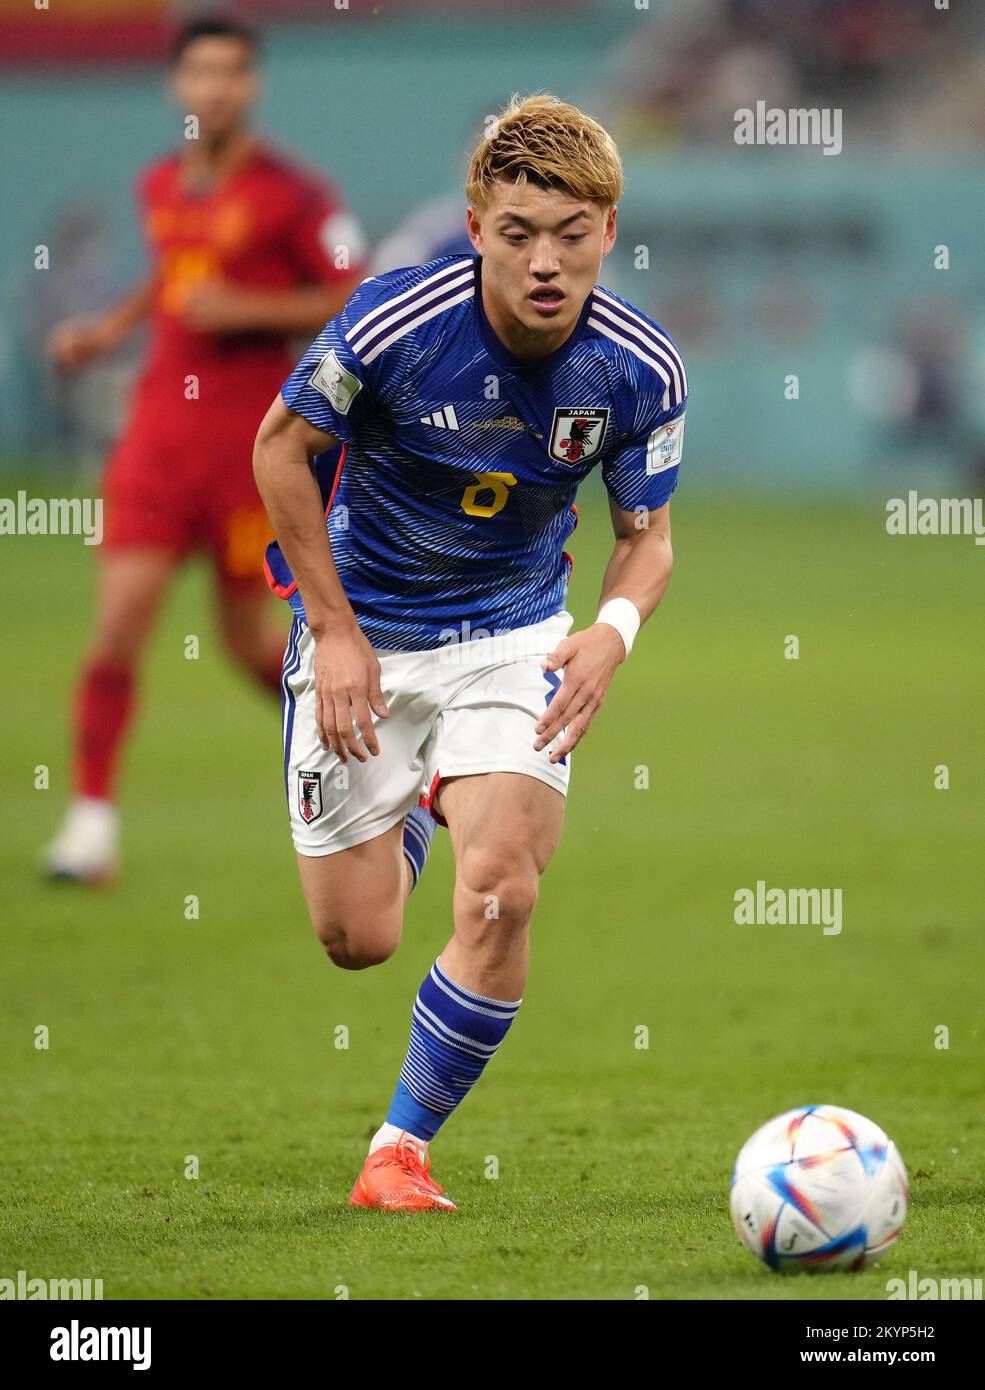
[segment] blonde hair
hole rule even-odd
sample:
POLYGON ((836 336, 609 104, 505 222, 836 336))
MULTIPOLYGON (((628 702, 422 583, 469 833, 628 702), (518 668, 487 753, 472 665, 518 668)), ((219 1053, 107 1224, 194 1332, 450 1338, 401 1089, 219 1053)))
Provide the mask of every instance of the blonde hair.
POLYGON ((611 207, 617 203, 623 188, 622 166, 616 144, 602 126, 576 107, 545 93, 522 98, 516 93, 500 114, 491 122, 471 158, 466 181, 466 195, 469 202, 481 210, 488 204, 496 182, 501 180, 522 187, 528 182, 540 187, 560 189, 575 198, 611 207))

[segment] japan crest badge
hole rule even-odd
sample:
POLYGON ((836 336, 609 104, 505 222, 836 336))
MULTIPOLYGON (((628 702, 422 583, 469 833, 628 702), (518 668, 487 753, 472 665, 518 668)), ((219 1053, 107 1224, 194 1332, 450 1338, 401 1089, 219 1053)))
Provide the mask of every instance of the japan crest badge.
POLYGON ((572 465, 585 462, 598 453, 604 440, 609 414, 608 408, 589 408, 583 409, 557 408, 554 413, 549 454, 557 461, 572 465))

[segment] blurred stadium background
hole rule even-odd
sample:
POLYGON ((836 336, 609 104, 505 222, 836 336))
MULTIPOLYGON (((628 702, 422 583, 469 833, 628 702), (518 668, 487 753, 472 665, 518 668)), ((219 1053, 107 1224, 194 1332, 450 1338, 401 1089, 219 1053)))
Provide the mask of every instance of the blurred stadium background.
MULTIPOLYGON (((944 1274, 983 1272, 981 779, 981 553, 968 538, 888 538, 883 504, 913 485, 929 496, 979 494, 985 461, 985 261, 981 254, 981 186, 985 133, 985 10, 924 0, 400 0, 259 0, 222 7, 264 27, 266 76, 258 126, 277 144, 336 178, 379 254, 407 216, 422 209, 431 232, 449 227, 474 127, 515 91, 551 90, 604 119, 620 143, 628 173, 617 247, 603 279, 669 328, 683 348, 693 387, 683 479, 674 507, 678 570, 667 601, 578 754, 566 835, 538 907, 530 1006, 492 1075, 442 1136, 439 1175, 465 1209, 454 1233, 353 1223, 339 1204, 404 1049, 411 991, 446 936, 451 865, 445 836, 410 907, 407 941, 395 963, 354 980, 326 972, 307 933, 278 784, 276 713, 207 643, 198 664, 180 659, 184 634, 201 631, 204 576, 193 569, 172 599, 145 673, 146 706, 124 769, 125 875, 110 893, 82 896, 41 886, 33 864, 67 794, 67 704, 88 622, 95 564, 76 538, 4 537, 5 801, 2 1053, 10 1062, 0 1219, 1 1269, 105 1275, 108 1296, 329 1296, 341 1281, 358 1297, 629 1297, 644 1283, 655 1297, 884 1297, 881 1278, 779 1286, 741 1252, 727 1224, 727 1173, 738 1146, 771 1112, 821 1099, 866 1111, 893 1134, 910 1166, 916 1200, 897 1263, 944 1274), (757 881, 844 887, 845 935, 734 926, 732 892, 757 881), (733 113, 757 103, 844 108, 844 152, 736 146, 733 113), (498 1185, 480 1175, 490 1142, 504 1163, 498 1185), (334 1051, 331 1030, 343 1021, 354 1033, 351 1055, 334 1051), (182 1180, 185 1154, 203 1155, 202 1183, 182 1180), (29 1040, 43 1022, 55 1040, 42 1061, 29 1040), (933 767, 951 766, 952 790, 934 792, 933 767), (787 633, 801 635, 801 661, 782 660, 787 633), (35 765, 52 767, 51 792, 33 790, 35 765), (201 894, 202 921, 184 918, 185 894, 201 894), (653 771, 649 800, 634 787, 639 763, 653 771), (933 1028, 951 1027, 952 1051, 934 1051, 933 1028), (633 1050, 633 1029, 646 1022, 652 1050, 633 1050), (574 1146, 572 1170, 552 1160, 574 1146)), ((49 371, 42 346, 53 320, 99 307, 139 278, 144 262, 130 194, 136 172, 175 143, 179 126, 162 85, 166 31, 191 8, 158 0, 61 0, 48 11, 0 0, 3 217, 0 221, 0 466, 9 488, 93 491, 143 345, 67 380, 49 371), (32 269, 37 244, 52 246, 52 269, 32 269)), ((590 623, 610 540, 600 486, 584 492, 569 607, 590 623)))
MULTIPOLYGON (((702 398, 689 429, 696 483, 723 476, 792 489, 883 487, 896 477, 980 473, 985 459, 985 272, 980 254, 980 180, 985 138, 985 12, 962 4, 942 13, 927 0, 654 0, 643 11, 627 0, 355 0, 346 9, 296 0, 263 0, 239 8, 266 30, 266 91, 259 122, 274 140, 335 175, 376 243, 413 210, 459 191, 472 130, 514 90, 555 89, 607 121, 621 143, 628 174, 619 245, 605 272, 611 285, 670 326, 686 346, 702 398), (817 148, 736 148, 733 113, 760 100, 776 106, 846 107, 844 151, 824 158, 817 148), (802 378, 801 400, 792 410, 776 386, 791 371, 802 378), (949 246, 950 270, 934 269, 934 247, 949 246), (634 267, 637 246, 648 249, 649 270, 634 267)), ((174 143, 177 122, 163 92, 160 59, 167 25, 191 7, 157 0, 63 0, 49 12, 33 14, 16 0, 0 0, 5 209, 0 244, 5 272, 0 285, 0 454, 32 465, 92 467, 115 428, 140 346, 68 383, 46 367, 41 344, 53 319, 100 304, 140 275, 142 252, 130 192, 137 170, 174 143), (41 241, 52 247, 52 270, 33 272, 31 249, 41 241)))

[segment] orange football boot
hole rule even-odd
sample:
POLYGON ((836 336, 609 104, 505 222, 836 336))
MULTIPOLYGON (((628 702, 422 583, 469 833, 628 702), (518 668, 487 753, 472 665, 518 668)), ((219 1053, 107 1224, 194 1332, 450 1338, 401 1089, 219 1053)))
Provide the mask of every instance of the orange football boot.
POLYGON ((423 1162, 417 1143, 404 1130, 396 1144, 383 1146, 367 1156, 361 1173, 349 1198, 349 1206, 396 1211, 457 1210, 456 1206, 444 1193, 444 1189, 430 1177, 430 1158, 426 1144, 423 1162))

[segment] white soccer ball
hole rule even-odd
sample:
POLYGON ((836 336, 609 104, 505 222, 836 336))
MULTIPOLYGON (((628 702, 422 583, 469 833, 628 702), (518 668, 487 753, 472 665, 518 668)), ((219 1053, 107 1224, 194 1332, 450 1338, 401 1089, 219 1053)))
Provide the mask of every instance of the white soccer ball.
POLYGON ((879 1259, 895 1243, 906 1216, 909 1184, 904 1164, 894 1144, 878 1126, 858 1113, 831 1104, 795 1108, 771 1119, 754 1133, 738 1154, 732 1178, 730 1206, 734 1226, 744 1245, 773 1270, 861 1270, 879 1259))

